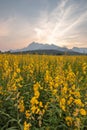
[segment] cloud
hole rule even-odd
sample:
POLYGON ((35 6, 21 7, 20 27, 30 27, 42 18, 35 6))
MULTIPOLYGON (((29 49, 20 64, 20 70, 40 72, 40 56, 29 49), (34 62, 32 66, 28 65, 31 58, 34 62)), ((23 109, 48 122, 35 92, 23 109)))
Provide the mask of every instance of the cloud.
MULTIPOLYGON (((37 35, 37 39, 39 39, 39 40, 44 42, 45 41, 49 43, 54 43, 58 44, 62 46, 64 45, 69 46, 74 46, 75 43, 79 42, 79 44, 83 44, 82 40, 81 40, 82 38, 81 33, 81 29, 79 27, 80 25, 83 26, 85 21, 86 21, 87 17, 87 11, 85 10, 81 12, 82 8, 81 10, 79 3, 78 4, 74 2, 72 4, 68 4, 69 0, 62 0, 60 4, 58 3, 57 7, 50 13, 49 13, 45 11, 43 14, 43 11, 39 20, 38 19, 38 24, 36 28, 35 29, 37 35)), ((83 33, 82 31, 83 35, 85 33, 85 29, 83 33)), ((87 29, 87 24, 86 27, 87 29)))
POLYGON ((6 20, 4 22, 4 20, 0 22, 0 49, 4 50, 8 50, 13 48, 14 49, 21 48, 28 45, 27 44, 32 41, 34 37, 34 33, 35 33, 33 30, 33 25, 26 20, 23 19, 23 18, 15 16, 16 17, 10 17, 6 20))
POLYGON ((77 46, 81 47, 83 46, 87 47, 87 13, 86 0, 84 0, 83 5, 80 0, 59 0, 55 7, 49 10, 48 8, 49 6, 49 1, 47 2, 48 4, 44 10, 40 8, 37 18, 33 18, 31 13, 31 18, 29 17, 28 19, 28 14, 24 15, 26 16, 24 18, 23 15, 17 14, 12 15, 7 18, 4 20, 0 21, 0 49, 8 50, 11 49, 21 48, 28 45, 30 42, 35 41, 39 42, 48 43, 50 44, 53 43, 60 46, 65 46, 70 47, 77 46))
POLYGON ((2 22, 1 20, 0 25, 0 37, 8 36, 9 34, 9 30, 8 21, 2 22))

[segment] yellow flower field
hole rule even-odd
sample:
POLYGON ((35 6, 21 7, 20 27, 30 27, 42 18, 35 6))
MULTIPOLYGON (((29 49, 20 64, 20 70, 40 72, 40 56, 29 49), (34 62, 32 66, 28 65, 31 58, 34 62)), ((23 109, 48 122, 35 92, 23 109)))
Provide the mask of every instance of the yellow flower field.
POLYGON ((19 54, 15 55, 13 54, 0 54, 0 130, 87 130, 87 56, 53 56, 41 55, 19 54))

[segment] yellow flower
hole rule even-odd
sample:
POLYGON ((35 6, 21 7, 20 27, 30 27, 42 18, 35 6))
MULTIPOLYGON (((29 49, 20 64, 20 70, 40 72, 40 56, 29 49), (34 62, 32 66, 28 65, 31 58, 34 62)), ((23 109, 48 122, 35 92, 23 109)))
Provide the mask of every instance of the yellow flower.
POLYGON ((0 86, 0 94, 2 94, 3 95, 2 89, 3 91, 2 86, 0 86))
POLYGON ((81 122, 80 118, 76 118, 75 123, 75 125, 79 130, 81 122))
POLYGON ((62 93, 65 94, 67 93, 67 86, 64 86, 62 90, 62 93))
POLYGON ((35 113, 37 109, 37 107, 33 105, 31 108, 32 113, 35 113))
POLYGON ((79 113, 79 109, 76 108, 74 112, 73 113, 74 116, 76 117, 79 113))
POLYGON ((0 91, 2 91, 2 86, 0 86, 0 91))
POLYGON ((41 101, 39 103, 40 108, 41 107, 43 107, 43 105, 41 101))
POLYGON ((57 94, 57 89, 55 89, 52 91, 53 95, 57 94))
POLYGON ((12 86, 12 90, 15 91, 17 90, 17 87, 14 83, 12 86))
POLYGON ((35 104, 37 105, 39 103, 37 99, 35 98, 37 97, 32 97, 31 101, 30 102, 32 105, 35 104))
POLYGON ((80 97, 80 92, 76 92, 78 91, 74 92, 75 97, 81 98, 80 97))
POLYGON ((40 85, 37 81, 36 85, 35 83, 33 87, 35 93, 36 90, 37 92, 38 90, 40 86, 40 85))
POLYGON ((72 90, 75 90, 75 85, 73 85, 72 88, 72 90))
POLYGON ((54 88, 57 88, 58 87, 58 83, 55 83, 54 86, 54 88))
POLYGON ((67 102, 68 106, 69 105, 73 102, 73 96, 72 98, 71 96, 67 102))
POLYGON ((44 105, 45 111, 48 107, 48 101, 45 106, 44 105))
POLYGON ((61 108, 63 111, 66 111, 65 106, 62 105, 61 108))
POLYGON ((16 71, 18 72, 16 73, 20 73, 20 69, 18 67, 16 71))
POLYGON ((65 98, 62 98, 60 101, 60 106, 63 111, 65 111, 65 102, 66 102, 65 98))
POLYGON ((79 106, 83 106, 83 104, 81 100, 82 99, 75 99, 74 103, 79 106))
POLYGON ((24 106, 24 102, 22 98, 19 102, 18 107, 20 112, 24 112, 25 107, 24 106))
POLYGON ((35 94, 34 94, 36 98, 39 98, 40 94, 39 91, 35 91, 35 94))
POLYGON ((68 115, 65 119, 67 123, 68 126, 71 126, 72 124, 72 117, 69 116, 68 115))
POLYGON ((86 114, 86 113, 85 109, 81 108, 80 110, 80 114, 85 116, 86 114))
POLYGON ((37 108, 36 113, 37 114, 39 114, 40 110, 41 109, 37 108))
POLYGON ((29 119, 29 118, 31 115, 29 110, 26 110, 25 114, 27 119, 29 119))
POLYGON ((65 98, 63 98, 60 100, 60 104, 65 104, 65 98))
POLYGON ((42 114, 46 113, 45 112, 44 108, 42 111, 42 114))
POLYGON ((24 125, 24 130, 30 130, 31 124, 26 122, 25 120, 24 125))

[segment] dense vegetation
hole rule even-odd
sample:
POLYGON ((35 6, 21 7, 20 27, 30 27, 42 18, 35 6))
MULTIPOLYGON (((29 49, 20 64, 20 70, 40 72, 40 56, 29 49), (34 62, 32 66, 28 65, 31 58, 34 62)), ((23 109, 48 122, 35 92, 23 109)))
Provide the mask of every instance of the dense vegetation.
POLYGON ((56 56, 36 55, 31 55, 27 54, 23 55, 4 54, 0 54, 0 130, 87 130, 87 56, 56 56))

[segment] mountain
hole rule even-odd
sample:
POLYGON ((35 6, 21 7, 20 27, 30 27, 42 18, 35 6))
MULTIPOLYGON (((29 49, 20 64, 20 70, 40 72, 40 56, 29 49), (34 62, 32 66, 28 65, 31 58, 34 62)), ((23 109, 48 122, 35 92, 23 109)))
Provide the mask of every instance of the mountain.
POLYGON ((64 53, 71 54, 87 54, 87 48, 82 48, 74 47, 71 49, 65 48, 67 47, 62 47, 52 44, 45 44, 34 42, 32 42, 32 43, 27 46, 27 47, 20 49, 14 50, 10 50, 11 54, 12 53, 24 52, 23 53, 27 52, 36 53, 34 52, 39 53, 37 52, 42 53, 49 53, 47 52, 51 53, 51 52, 56 54, 60 53, 61 54, 66 54, 64 53))
POLYGON ((27 46, 27 47, 21 49, 13 50, 9 50, 12 52, 23 52, 28 51, 41 50, 56 50, 63 51, 67 51, 69 50, 65 47, 60 47, 53 44, 49 45, 50 44, 45 44, 33 42, 32 43, 27 46))
POLYGON ((80 48, 74 47, 73 46, 72 51, 81 53, 86 54, 87 54, 87 48, 80 48))
POLYGON ((27 48, 30 50, 46 50, 49 49, 47 50, 53 49, 51 50, 56 50, 58 47, 52 44, 52 45, 47 44, 43 44, 34 42, 30 44, 27 48))

